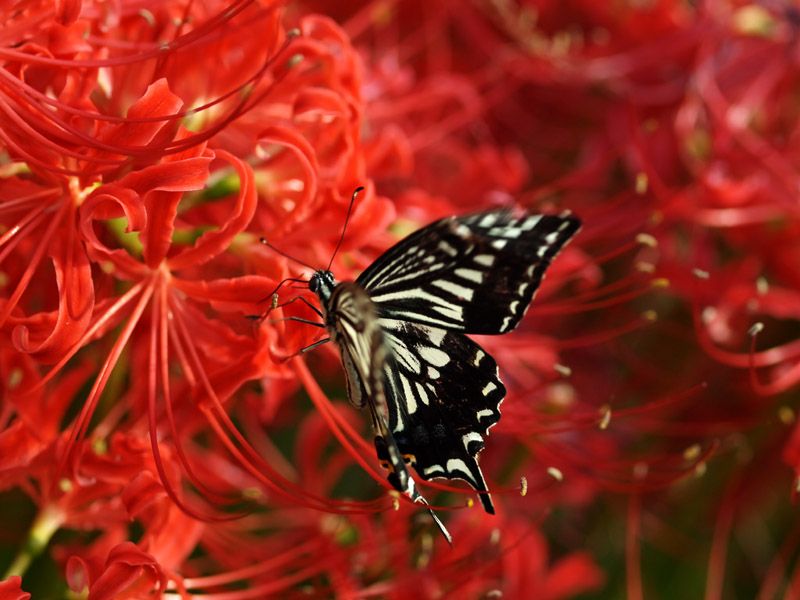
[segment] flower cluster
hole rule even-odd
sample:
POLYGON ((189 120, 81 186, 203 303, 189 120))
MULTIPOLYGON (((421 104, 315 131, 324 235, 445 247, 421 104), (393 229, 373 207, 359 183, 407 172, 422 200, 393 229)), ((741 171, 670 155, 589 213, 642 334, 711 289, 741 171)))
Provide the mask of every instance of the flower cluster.
POLYGON ((324 597, 517 597, 566 598, 585 593, 636 598, 668 580, 678 596, 726 597, 735 583, 745 597, 799 591, 791 561, 799 538, 786 513, 800 477, 800 432, 790 400, 800 380, 800 261, 796 89, 800 76, 800 12, 777 1, 550 2, 545 0, 309 2, 33 1, 0 7, 0 447, 0 600, 75 595, 91 598, 254 598, 307 594, 324 597), (320 330, 286 318, 316 319, 310 290, 278 284, 331 264, 338 279, 352 279, 401 236, 441 216, 509 205, 550 213, 570 208, 585 226, 550 269, 533 307, 517 332, 479 340, 497 360, 509 393, 480 461, 499 508, 496 516, 483 514, 469 489, 435 480, 423 487, 456 539, 452 548, 439 538, 426 514, 391 490, 376 459, 367 418, 347 404, 336 349, 329 344, 302 356, 297 352, 319 340, 320 330), (676 563, 690 575, 673 581, 676 563), (365 188, 349 211, 353 190, 365 188))

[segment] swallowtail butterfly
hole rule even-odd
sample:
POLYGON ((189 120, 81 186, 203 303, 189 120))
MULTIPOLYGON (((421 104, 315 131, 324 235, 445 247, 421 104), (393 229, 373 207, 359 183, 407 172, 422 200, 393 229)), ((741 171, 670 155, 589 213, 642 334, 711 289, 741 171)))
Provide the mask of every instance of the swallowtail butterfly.
MULTIPOLYGON (((307 284, 320 300, 322 317, 330 337, 311 346, 332 340, 339 346, 351 404, 370 410, 378 456, 389 471, 388 482, 415 502, 426 505, 406 465, 411 464, 421 479, 443 478, 464 480, 477 491, 486 512, 494 514, 494 506, 477 459, 488 431, 500 418, 499 406, 506 393, 495 360, 466 334, 503 334, 515 328, 525 314, 550 262, 581 226, 579 219, 567 213, 558 216, 520 213, 502 209, 439 220, 406 237, 375 260, 354 282, 336 282, 330 268, 315 271, 307 284)), ((428 509, 449 542, 450 536, 435 514, 428 509)))

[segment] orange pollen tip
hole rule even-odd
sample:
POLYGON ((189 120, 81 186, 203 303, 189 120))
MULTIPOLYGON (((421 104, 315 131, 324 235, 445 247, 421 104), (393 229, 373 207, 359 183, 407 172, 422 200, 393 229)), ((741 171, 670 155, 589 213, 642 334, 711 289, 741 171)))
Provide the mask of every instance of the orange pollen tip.
POLYGON ((684 459, 688 461, 694 461, 700 456, 701 452, 701 448, 699 444, 694 444, 684 450, 683 455, 684 459))
POLYGON ((600 407, 600 412, 601 416, 598 425, 601 430, 606 430, 610 423, 612 415, 612 411, 610 406, 606 404, 600 407))
POLYGON ((778 410, 778 417, 782 424, 786 425, 790 425, 794 423, 796 419, 796 415, 794 411, 791 407, 785 406, 781 406, 778 410))

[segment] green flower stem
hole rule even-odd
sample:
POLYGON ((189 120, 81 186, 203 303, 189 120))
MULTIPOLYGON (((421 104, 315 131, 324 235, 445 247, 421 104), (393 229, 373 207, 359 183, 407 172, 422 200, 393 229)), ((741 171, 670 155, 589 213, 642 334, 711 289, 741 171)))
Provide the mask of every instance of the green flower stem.
POLYGON ((40 555, 47 546, 52 537, 62 524, 61 512, 52 507, 46 507, 38 515, 31 527, 28 537, 2 579, 6 579, 15 575, 23 576, 33 560, 40 555))

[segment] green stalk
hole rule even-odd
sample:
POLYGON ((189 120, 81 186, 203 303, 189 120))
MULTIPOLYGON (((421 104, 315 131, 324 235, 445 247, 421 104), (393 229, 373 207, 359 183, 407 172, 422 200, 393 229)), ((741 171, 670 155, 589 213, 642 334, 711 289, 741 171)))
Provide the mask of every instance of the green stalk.
POLYGON ((28 537, 2 579, 6 579, 15 575, 23 576, 33 560, 38 557, 47 546, 52 537, 62 524, 62 517, 60 511, 53 507, 44 507, 32 524, 28 537))

